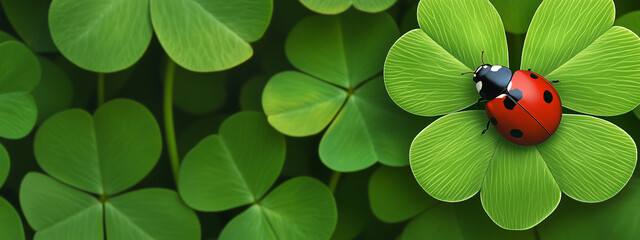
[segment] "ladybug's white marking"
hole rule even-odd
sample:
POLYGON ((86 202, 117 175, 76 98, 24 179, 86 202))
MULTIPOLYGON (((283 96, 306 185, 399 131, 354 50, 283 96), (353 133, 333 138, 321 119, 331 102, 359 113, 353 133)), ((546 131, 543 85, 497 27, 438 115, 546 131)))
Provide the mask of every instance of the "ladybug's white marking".
POLYGON ((473 75, 474 79, 476 76, 475 72, 473 75))
POLYGON ((483 66, 478 66, 478 68, 474 71, 475 73, 479 72, 482 67, 483 66))
POLYGON ((496 72, 503 67, 500 65, 494 65, 491 67, 491 71, 494 72, 496 72))
POLYGON ((487 68, 488 66, 487 65, 483 65, 483 68, 487 68))
POLYGON ((502 94, 496 97, 497 98, 503 98, 507 95, 506 94, 502 94))
POLYGON ((482 81, 478 81, 476 84, 476 88, 478 92, 480 92, 482 88, 482 81))
POLYGON ((509 90, 510 91, 512 86, 512 82, 509 82, 508 87, 507 85, 507 90, 509 90))

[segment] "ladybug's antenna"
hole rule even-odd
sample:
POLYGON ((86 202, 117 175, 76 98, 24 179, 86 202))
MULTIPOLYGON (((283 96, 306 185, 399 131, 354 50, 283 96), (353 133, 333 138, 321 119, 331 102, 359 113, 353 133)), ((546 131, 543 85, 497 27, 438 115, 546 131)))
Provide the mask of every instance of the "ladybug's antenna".
POLYGON ((483 66, 484 64, 483 58, 484 52, 485 51, 482 51, 481 55, 481 59, 483 66))
POLYGON ((464 72, 460 74, 463 75, 471 73, 475 73, 473 72, 464 72))

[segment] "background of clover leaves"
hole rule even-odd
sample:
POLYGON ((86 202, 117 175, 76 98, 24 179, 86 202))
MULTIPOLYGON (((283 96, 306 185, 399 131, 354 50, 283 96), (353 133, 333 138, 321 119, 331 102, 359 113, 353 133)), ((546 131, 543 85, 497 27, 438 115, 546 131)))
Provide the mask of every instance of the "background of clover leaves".
POLYGON ((627 47, 635 36, 618 25, 640 33, 640 3, 634 0, 566 1, 564 5, 551 0, 516 1, 494 0, 425 1, 409 0, 91 0, 0 0, 0 239, 488 239, 638 239, 640 184, 635 173, 620 193, 602 203, 594 204, 613 195, 626 180, 613 174, 582 179, 554 177, 558 169, 581 158, 612 159, 627 165, 614 168, 629 175, 634 149, 623 147, 640 138, 639 100, 638 52, 627 47), (567 109, 560 131, 568 133, 538 147, 538 156, 504 142, 493 130, 479 138, 486 117, 472 105, 478 99, 472 83, 458 73, 474 68, 486 47, 485 61, 517 68, 530 68, 547 77, 563 81, 557 88, 567 109), (448 84, 415 83, 405 100, 396 97, 407 89, 389 82, 389 77, 406 77, 413 74, 451 80, 448 84), (436 166, 410 166, 410 153, 446 160, 462 159, 471 152, 477 161, 436 166), (463 167, 470 172, 455 185, 441 187, 431 171, 444 168, 441 175, 453 175, 463 167), (484 171, 474 171, 493 150, 499 156, 483 182, 484 171), (573 150, 596 139, 611 149, 593 147, 579 153, 573 150), (508 176, 548 168, 542 175, 508 176), (599 86, 603 78, 618 80, 613 87, 599 86), (625 74, 597 76, 612 69, 625 74), (595 181, 609 191, 591 189, 595 181), (567 162, 541 162, 554 157, 567 162), (543 50, 553 42, 554 51, 543 50), (438 116, 463 109, 460 113, 438 116))

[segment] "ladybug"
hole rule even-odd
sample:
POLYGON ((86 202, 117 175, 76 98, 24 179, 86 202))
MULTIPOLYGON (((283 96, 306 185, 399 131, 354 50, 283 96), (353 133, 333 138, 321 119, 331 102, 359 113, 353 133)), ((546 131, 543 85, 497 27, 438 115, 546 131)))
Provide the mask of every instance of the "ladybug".
POLYGON ((481 97, 477 102, 488 100, 485 110, 489 120, 486 127, 481 134, 485 133, 491 124, 504 138, 513 143, 524 146, 537 145, 547 140, 557 129, 561 121, 562 113, 562 106, 560 98, 552 84, 559 81, 548 81, 543 77, 530 70, 519 70, 512 74, 511 70, 504 66, 485 64, 483 60, 484 50, 482 56, 482 64, 472 73, 476 88, 481 97))

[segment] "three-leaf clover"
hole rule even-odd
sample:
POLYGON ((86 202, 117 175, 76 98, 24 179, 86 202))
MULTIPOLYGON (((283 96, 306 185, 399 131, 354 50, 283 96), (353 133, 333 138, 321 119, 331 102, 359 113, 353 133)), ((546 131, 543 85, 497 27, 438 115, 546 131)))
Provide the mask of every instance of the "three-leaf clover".
POLYGON ((353 7, 361 11, 372 13, 380 12, 385 10, 393 5, 397 0, 299 0, 302 4, 311 10, 323 14, 338 14, 343 12, 353 5, 353 7))
POLYGON ((241 112, 233 115, 223 122, 218 134, 208 136, 192 149, 185 157, 180 170, 178 185, 178 189, 186 204, 197 210, 210 212, 226 210, 251 204, 246 210, 231 220, 222 231, 218 239, 328 239, 335 228, 337 216, 335 201, 329 189, 319 181, 308 177, 298 177, 284 182, 267 194, 281 172, 285 157, 285 138, 270 126, 263 114, 255 112, 241 112))
POLYGON ((319 154, 322 162, 330 168, 339 171, 358 171, 379 162, 387 165, 398 166, 407 165, 407 154, 410 138, 426 120, 410 116, 395 106, 385 94, 382 78, 378 76, 383 63, 386 52, 398 33, 398 28, 392 18, 385 13, 371 15, 352 11, 338 16, 311 16, 298 23, 289 34, 285 47, 287 57, 294 66, 303 72, 287 71, 276 74, 269 81, 265 87, 262 98, 263 108, 272 126, 284 134, 298 137, 314 135, 327 128, 319 145, 319 154))
POLYGON ((179 65, 189 70, 200 72, 218 71, 230 68, 244 62, 252 56, 253 50, 249 43, 258 40, 267 28, 271 17, 273 0, 235 0, 230 2, 223 0, 206 1, 190 0, 101 0, 93 1, 53 0, 49 9, 49 25, 53 41, 63 55, 78 66, 95 72, 115 72, 126 68, 137 62, 147 49, 154 31, 167 54, 179 65))
POLYGON ((93 116, 83 110, 73 109, 56 114, 44 122, 36 134, 34 142, 34 152, 39 165, 50 176, 35 172, 28 173, 23 179, 20 189, 20 202, 28 223, 36 232, 35 239, 101 239, 105 236, 110 239, 200 239, 200 227, 197 217, 193 211, 183 204, 176 192, 166 189, 155 188, 138 190, 121 194, 125 190, 137 183, 148 174, 158 161, 162 148, 160 129, 152 114, 142 105, 131 100, 117 99, 102 105, 93 116))
MULTIPOLYGON (((464 111, 447 115, 435 121, 415 137, 410 150, 410 161, 414 176, 427 193, 439 200, 450 202, 464 201, 479 192, 484 209, 495 223, 506 229, 528 229, 542 221, 556 208, 563 192, 570 197, 583 202, 599 202, 610 198, 620 191, 630 178, 636 164, 637 150, 633 141, 622 129, 604 120, 586 115, 564 114, 558 131, 542 145, 523 147, 509 143, 492 130, 480 136, 487 118, 482 111, 464 111)), ((530 69, 550 80, 561 81, 556 86, 565 108, 592 115, 611 116, 630 112, 640 102, 640 62, 633 60, 640 57, 640 41, 634 33, 623 27, 613 27, 615 12, 612 0, 572 1, 547 0, 540 4, 529 27, 524 45, 521 69, 530 69)), ((465 108, 475 103, 478 97, 471 78, 460 73, 474 70, 481 62, 481 52, 485 51, 484 62, 508 66, 508 55, 505 33, 500 17, 489 1, 483 0, 462 1, 422 0, 418 7, 418 20, 420 28, 407 33, 398 40, 390 50, 385 66, 385 81, 389 95, 402 109, 418 115, 433 116, 451 113, 465 108)))

